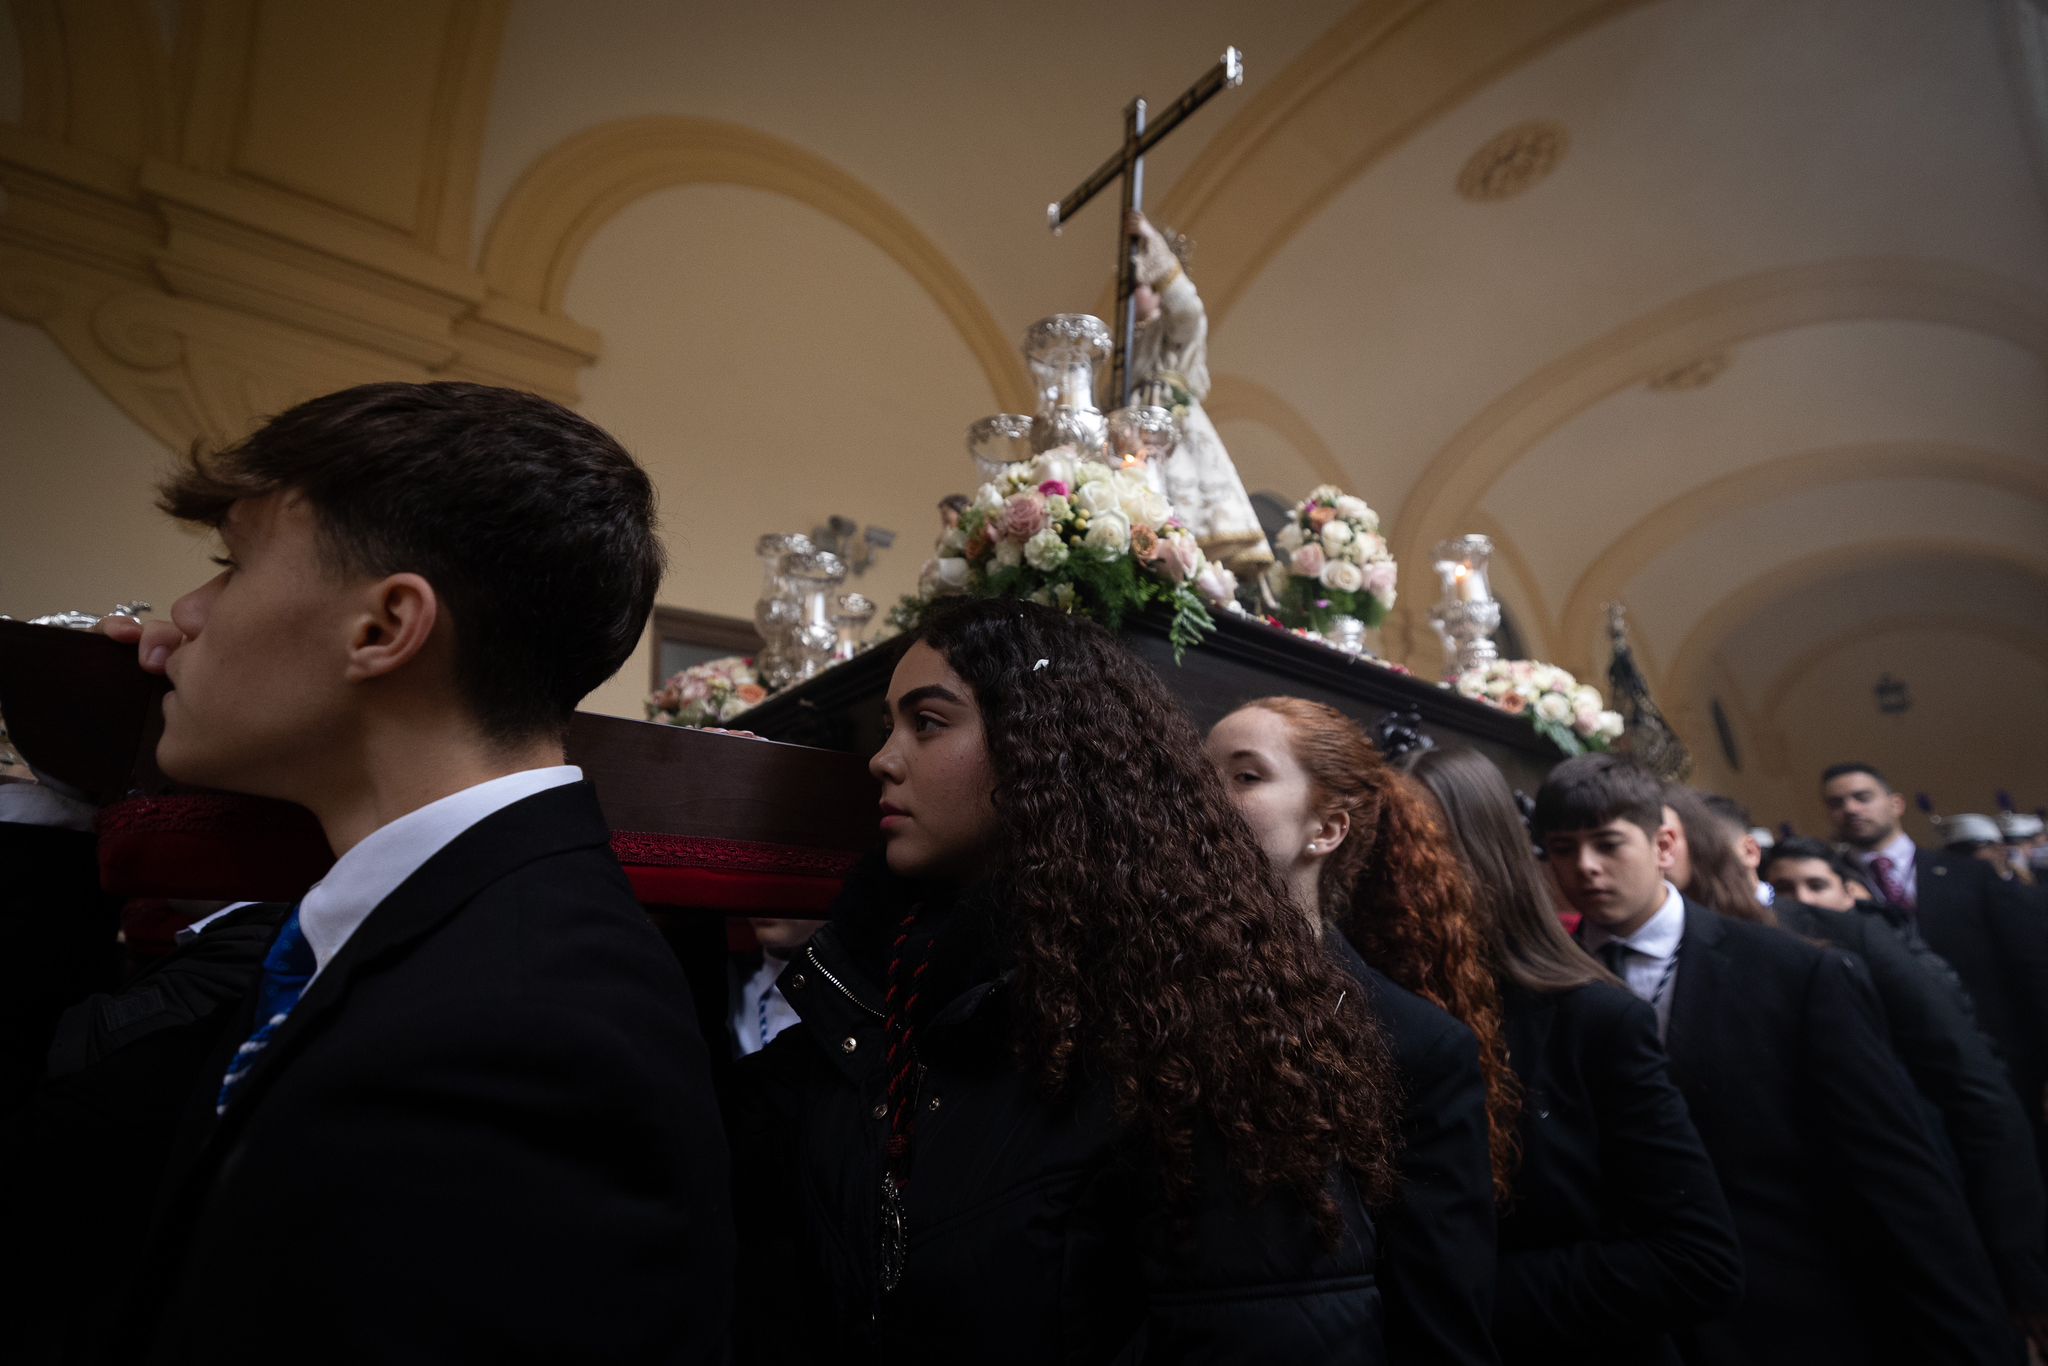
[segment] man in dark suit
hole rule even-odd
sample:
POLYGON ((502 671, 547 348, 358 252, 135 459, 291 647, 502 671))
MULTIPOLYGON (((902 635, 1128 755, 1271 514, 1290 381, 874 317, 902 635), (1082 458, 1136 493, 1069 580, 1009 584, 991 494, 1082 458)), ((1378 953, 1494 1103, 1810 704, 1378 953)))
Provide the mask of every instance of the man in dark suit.
POLYGON ((1854 960, 1764 926, 1728 920, 1684 899, 1666 879, 1677 836, 1663 821, 1663 786, 1645 770, 1618 756, 1590 754, 1555 768, 1537 798, 1535 828, 1559 891, 1583 917, 1582 942, 1657 1012, 1676 1081, 1722 1184, 1742 1242, 1746 1291, 1735 1313, 1694 1330, 1681 1346, 1688 1362, 1751 1366, 1757 1363, 1994 1363, 2023 1359, 1956 1179, 1936 1150, 1908 1081, 1889 1051, 1871 984, 1854 960))
POLYGON ((563 757, 573 707, 633 651, 663 570, 648 478, 606 433, 534 395, 467 384, 378 384, 302 403, 227 452, 195 455, 164 487, 165 510, 220 533, 223 572, 176 603, 169 622, 130 627, 145 666, 169 674, 159 765, 177 780, 302 802, 320 819, 338 862, 281 922, 252 989, 228 1015, 195 1082, 110 1359, 182 1362, 432 1360, 713 1361, 723 1356, 731 1291, 726 1157, 688 985, 617 868, 593 791, 563 757))
POLYGON ((1901 828, 1906 801, 1875 768, 1859 762, 1831 766, 1822 776, 1821 792, 1836 835, 1866 870, 1885 900, 1905 913, 1915 933, 1954 968, 1974 1004, 1978 1024, 1999 1049, 2031 1125, 2044 1171, 2048 1171, 2048 944, 2048 920, 1981 861, 1965 856, 1919 849, 1901 828))
POLYGON ((1852 872, 1847 857, 1816 839, 1787 838, 1769 850, 1760 869, 1777 892, 1773 910, 1781 928, 1853 954, 1864 965, 1879 996, 1893 1049, 1926 1102, 1956 1164, 1975 1220, 2010 1310, 2037 1344, 2048 1343, 2048 1255, 2044 1255, 2044 1225, 2048 1225, 2048 1201, 2036 1163, 2031 1134, 2001 1064, 1969 1015, 1967 1003, 1954 987, 1918 963, 1886 921, 1875 911, 1860 910, 1847 885, 1852 872))

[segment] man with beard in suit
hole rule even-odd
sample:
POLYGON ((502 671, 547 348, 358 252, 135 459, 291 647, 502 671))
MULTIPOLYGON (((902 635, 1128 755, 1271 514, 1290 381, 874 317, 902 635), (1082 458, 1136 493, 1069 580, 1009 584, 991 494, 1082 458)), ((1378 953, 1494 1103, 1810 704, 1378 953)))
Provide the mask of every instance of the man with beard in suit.
POLYGON ((110 1359, 208 1362, 504 1359, 645 1362, 722 1360, 730 1304, 731 1240, 723 1140, 687 983, 614 861, 593 789, 564 758, 573 708, 634 650, 664 567, 648 477, 606 432, 541 397, 476 384, 366 384, 298 405, 225 452, 194 452, 162 489, 166 512, 219 534, 221 572, 174 604, 169 623, 127 624, 145 667, 169 675, 159 766, 175 780, 299 802, 319 819, 338 861, 282 920, 251 990, 225 1022, 194 1085, 110 1359))
POLYGON ((1653 775, 1621 756, 1598 754, 1568 760, 1553 770, 1537 797, 1534 828, 1558 891, 1582 916, 1581 943, 1655 1011, 1671 1068, 1734 1215, 1745 1268, 1744 1298, 1732 1314, 1691 1330, 1679 1343, 1686 1362, 1716 1366, 1845 1366, 2016 1363, 2024 1358, 1956 1178, 1937 1151, 1910 1084, 1890 1051, 1873 987, 1856 961, 1766 926, 1728 919, 1685 898, 1668 880, 1678 835, 1664 820, 1665 789, 1653 775))

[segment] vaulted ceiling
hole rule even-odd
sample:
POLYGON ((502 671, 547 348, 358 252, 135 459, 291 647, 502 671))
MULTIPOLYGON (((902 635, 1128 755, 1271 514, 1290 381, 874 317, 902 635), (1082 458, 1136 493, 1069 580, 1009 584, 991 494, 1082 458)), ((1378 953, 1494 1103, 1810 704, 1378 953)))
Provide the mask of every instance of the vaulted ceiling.
MULTIPOLYGON (((1778 817, 1811 822, 1812 769, 1847 752, 1888 763, 1951 809, 1985 806, 1995 785, 2048 802, 2048 552, 2048 27, 2028 0, 1316 0, 1252 7, 1215 0, 1127 3, 682 6, 662 0, 358 3, 364 21, 405 11, 420 82, 381 76, 365 108, 290 112, 335 37, 293 45, 288 8, 259 2, 255 67, 293 62, 240 106, 281 111, 241 153, 271 170, 416 144, 422 167, 392 212, 426 204, 409 238, 476 283, 477 317, 519 335, 462 370, 541 356, 657 470, 680 564, 668 600, 743 615, 755 534, 840 513, 894 527, 905 540, 872 578, 885 595, 908 584, 938 496, 968 479, 958 434, 973 417, 1028 402, 1013 342, 1039 315, 1105 306, 1116 225, 1105 201, 1053 239, 1043 209, 1111 151, 1130 95, 1164 102, 1234 43, 1247 52, 1248 82, 1201 112, 1149 159, 1148 203, 1197 242, 1191 273, 1212 310, 1213 413, 1250 486, 1292 498, 1327 479, 1369 498, 1389 522, 1408 588, 1388 645, 1428 671, 1427 549, 1442 536, 1483 529, 1500 543, 1498 582, 1528 647, 1586 673, 1605 668, 1605 604, 1621 600, 1657 691, 1714 781, 1778 817), (1911 711, 1881 715, 1872 688, 1887 672, 1910 685, 1911 711)), ((32 71, 44 20, 82 7, 30 0, 0 32, 0 121, 51 122, 51 86, 32 71)), ((215 4, 140 4, 165 51, 163 104, 205 79, 215 4)), ((135 136, 102 117, 97 156, 135 136)))

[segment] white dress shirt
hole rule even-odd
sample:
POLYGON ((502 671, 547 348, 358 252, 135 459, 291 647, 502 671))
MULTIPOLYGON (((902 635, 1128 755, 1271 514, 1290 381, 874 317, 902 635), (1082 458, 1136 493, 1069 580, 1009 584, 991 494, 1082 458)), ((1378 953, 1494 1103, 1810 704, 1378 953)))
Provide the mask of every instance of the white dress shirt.
POLYGON ((1631 935, 1616 937, 1589 920, 1583 923, 1582 942, 1587 951, 1599 956, 1602 946, 1618 941, 1630 950, 1623 959, 1620 975, 1631 992, 1652 1005, 1661 1039, 1667 1030, 1685 924, 1684 900, 1676 887, 1665 881, 1665 899, 1656 912, 1631 935))
POLYGON ((740 983, 731 1005, 729 1024, 740 1056, 747 1056, 759 1051, 777 1035, 801 1019, 776 987, 776 980, 788 965, 788 960, 764 954, 762 962, 746 980, 740 983))
POLYGON ((1918 846, 1901 830, 1890 840, 1876 848, 1857 852, 1857 859, 1871 875, 1879 896, 1886 896, 1885 888, 1873 865, 1876 858, 1883 857, 1891 859, 1893 875, 1910 901, 1917 903, 1917 877, 1915 861, 1918 846))
POLYGON ((483 782, 421 807, 382 826, 338 859, 326 876, 305 893, 299 904, 300 927, 314 955, 316 978, 378 905, 438 852, 470 828, 509 805, 540 792, 582 780, 581 768, 565 765, 523 771, 483 782))

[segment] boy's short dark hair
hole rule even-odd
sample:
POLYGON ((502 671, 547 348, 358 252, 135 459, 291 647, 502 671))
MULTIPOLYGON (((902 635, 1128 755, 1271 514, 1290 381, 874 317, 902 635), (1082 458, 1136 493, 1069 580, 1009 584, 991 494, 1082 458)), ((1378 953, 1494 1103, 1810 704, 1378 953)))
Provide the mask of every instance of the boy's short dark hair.
POLYGON ((454 626, 456 684, 487 737, 504 744, 563 733, 578 702, 619 668, 636 646, 665 569, 651 481, 628 453, 602 429, 560 405, 530 393, 477 383, 365 384, 310 400, 277 415, 244 440, 217 453, 195 447, 160 487, 159 507, 177 519, 219 528, 236 502, 290 490, 306 498, 330 569, 348 575, 420 574, 432 585, 454 626))
POLYGON ((1642 829, 1653 841, 1663 821, 1664 785, 1646 769, 1628 758, 1612 754, 1591 754, 1569 759, 1553 768, 1537 794, 1533 824, 1538 841, 1552 834, 1598 829, 1616 820, 1626 820, 1642 829))
POLYGON ((1864 774, 1876 781, 1879 786, 1888 792, 1893 790, 1883 773, 1875 767, 1867 763, 1851 761, 1834 764, 1824 770, 1821 776, 1820 785, 1822 789, 1837 778, 1857 774, 1864 774))
POLYGON ((1749 809, 1736 799, 1719 793, 1699 792, 1698 796, 1701 804, 1709 813, 1731 827, 1739 836, 1747 836, 1754 826, 1749 809))
POLYGON ((1863 881, 1859 870, 1834 846, 1819 840, 1807 837, 1787 837, 1765 851, 1758 875, 1767 877, 1769 869, 1777 862, 1792 860, 1814 860, 1824 863, 1845 883, 1863 881))

